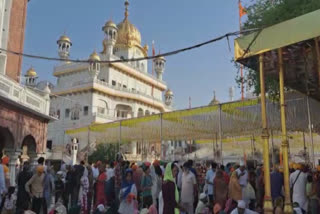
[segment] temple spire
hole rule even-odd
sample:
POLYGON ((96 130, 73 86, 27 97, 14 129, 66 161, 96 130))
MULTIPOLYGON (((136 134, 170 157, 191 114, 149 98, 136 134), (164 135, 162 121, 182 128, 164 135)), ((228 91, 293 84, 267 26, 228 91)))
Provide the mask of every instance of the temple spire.
POLYGON ((129 1, 127 0, 125 2, 125 19, 127 19, 129 15, 128 9, 129 3, 129 1))

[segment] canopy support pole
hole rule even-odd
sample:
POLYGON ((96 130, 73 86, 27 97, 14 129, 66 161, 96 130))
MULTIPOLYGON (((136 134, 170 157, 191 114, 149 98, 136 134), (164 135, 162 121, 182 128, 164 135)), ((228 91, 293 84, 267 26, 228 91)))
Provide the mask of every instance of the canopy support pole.
POLYGON ((314 149, 313 132, 313 125, 311 120, 310 103, 309 94, 307 94, 306 103, 307 101, 307 107, 308 119, 308 123, 309 133, 311 141, 311 155, 312 165, 314 168, 315 164, 315 158, 314 149))
POLYGON ((121 153, 121 145, 122 133, 121 120, 119 123, 119 135, 118 148, 118 152, 121 153))
POLYGON ((163 133, 162 127, 163 129, 163 123, 162 118, 163 120, 162 113, 160 113, 160 157, 161 161, 163 159, 165 159, 164 148, 163 148, 164 146, 162 140, 163 142, 163 136, 161 135, 163 135, 162 131, 163 133))
POLYGON ((264 70, 264 65, 263 54, 260 54, 259 58, 260 72, 260 77, 261 99, 262 129, 262 133, 261 137, 263 141, 263 145, 264 175, 265 186, 264 207, 264 213, 267 214, 272 214, 273 212, 273 208, 271 196, 271 191, 270 170, 269 149, 269 136, 267 122, 266 101, 265 83, 264 70))
POLYGON ((223 105, 219 104, 219 133, 220 149, 220 158, 222 166, 223 164, 223 157, 222 153, 223 149, 222 144, 222 106, 223 105))
POLYGON ((275 159, 274 150, 275 152, 274 147, 274 141, 273 134, 273 130, 272 129, 270 130, 271 134, 271 140, 272 150, 272 154, 271 158, 272 156, 272 162, 274 168, 275 165, 275 159))
POLYGON ((318 83, 320 89, 320 51, 319 42, 319 38, 317 37, 313 40, 315 40, 315 44, 316 56, 317 65, 318 77, 318 83))
POLYGON ((285 198, 284 213, 289 214, 289 213, 293 213, 292 205, 291 204, 290 193, 289 172, 289 168, 288 147, 288 140, 287 136, 286 119, 286 107, 285 103, 284 84, 284 76, 283 55, 282 50, 280 47, 278 50, 279 73, 280 98, 280 106, 281 122, 282 138, 282 142, 281 147, 282 145, 283 159, 284 181, 285 198))

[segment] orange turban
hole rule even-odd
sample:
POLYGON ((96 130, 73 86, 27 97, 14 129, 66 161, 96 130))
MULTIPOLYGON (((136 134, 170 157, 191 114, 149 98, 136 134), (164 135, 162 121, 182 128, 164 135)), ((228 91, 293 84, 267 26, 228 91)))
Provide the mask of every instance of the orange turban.
POLYGON ((289 165, 290 170, 291 169, 295 168, 295 163, 291 162, 289 165))
POLYGON ((160 165, 160 161, 158 160, 154 160, 153 165, 155 166, 159 166, 160 165))
POLYGON ((4 156, 2 159, 2 163, 6 165, 9 163, 9 157, 8 156, 4 156))
POLYGON ((38 167, 37 165, 36 171, 39 173, 43 173, 44 171, 44 166, 40 165, 38 167))
POLYGON ((130 203, 135 199, 135 195, 133 193, 129 193, 127 197, 127 202, 130 203))
POLYGON ((320 165, 317 166, 317 171, 320 171, 320 165))
POLYGON ((131 167, 134 172, 138 167, 137 165, 132 165, 131 167))

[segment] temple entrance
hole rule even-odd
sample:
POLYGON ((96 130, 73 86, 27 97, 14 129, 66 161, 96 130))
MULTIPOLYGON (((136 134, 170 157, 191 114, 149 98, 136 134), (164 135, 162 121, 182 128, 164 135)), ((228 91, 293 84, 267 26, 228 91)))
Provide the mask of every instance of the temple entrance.
POLYGON ((2 153, 4 149, 13 149, 14 147, 14 138, 12 134, 8 128, 5 128, 0 126, 0 150, 2 153))
POLYGON ((21 158, 23 162, 27 161, 29 160, 31 156, 35 156, 36 154, 36 142, 33 136, 32 135, 28 135, 23 139, 22 146, 22 153, 21 158))

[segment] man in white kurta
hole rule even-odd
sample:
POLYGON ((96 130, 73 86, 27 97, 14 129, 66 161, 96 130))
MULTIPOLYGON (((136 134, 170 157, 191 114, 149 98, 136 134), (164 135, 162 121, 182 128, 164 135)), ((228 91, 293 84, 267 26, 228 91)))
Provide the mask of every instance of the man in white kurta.
POLYGON ((307 174, 302 171, 298 169, 290 175, 290 185, 291 189, 293 186, 293 202, 297 202, 299 205, 299 207, 306 211, 307 211, 308 205, 308 200, 306 194, 306 190, 307 174))
POLYGON ((195 175, 190 171, 190 167, 188 164, 184 164, 184 171, 182 175, 182 179, 181 197, 181 201, 182 205, 187 212, 189 214, 193 214, 194 212, 194 207, 193 207, 195 191, 196 181, 195 175))

